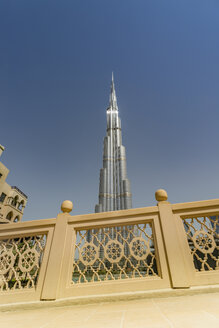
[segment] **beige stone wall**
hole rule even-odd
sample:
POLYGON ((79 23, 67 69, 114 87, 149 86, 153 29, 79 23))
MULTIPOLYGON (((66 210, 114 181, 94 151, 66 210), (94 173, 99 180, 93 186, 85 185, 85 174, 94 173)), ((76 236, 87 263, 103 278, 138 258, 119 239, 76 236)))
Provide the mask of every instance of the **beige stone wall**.
MULTIPOLYGON (((8 223, 17 222, 21 221, 23 214, 23 212, 27 202, 27 197, 16 187, 11 187, 6 181, 7 177, 9 173, 9 169, 2 163, 0 161, 0 224, 3 223, 8 223)), ((2 152, 4 150, 2 146, 0 144, 0 156, 2 152)))

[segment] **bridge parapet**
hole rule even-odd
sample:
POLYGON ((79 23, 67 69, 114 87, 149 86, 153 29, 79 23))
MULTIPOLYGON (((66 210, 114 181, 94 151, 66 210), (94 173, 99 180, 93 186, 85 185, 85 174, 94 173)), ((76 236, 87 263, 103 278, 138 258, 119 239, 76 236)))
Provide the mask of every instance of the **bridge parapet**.
POLYGON ((157 206, 117 211, 73 216, 69 214, 73 207, 72 201, 64 201, 61 206, 62 210, 55 219, 32 221, 0 226, 0 304, 40 300, 53 300, 62 298, 79 297, 98 295, 109 295, 115 293, 138 292, 150 290, 178 288, 188 288, 195 286, 219 284, 219 199, 179 204, 169 204, 166 190, 158 190, 155 195, 157 202, 157 206))

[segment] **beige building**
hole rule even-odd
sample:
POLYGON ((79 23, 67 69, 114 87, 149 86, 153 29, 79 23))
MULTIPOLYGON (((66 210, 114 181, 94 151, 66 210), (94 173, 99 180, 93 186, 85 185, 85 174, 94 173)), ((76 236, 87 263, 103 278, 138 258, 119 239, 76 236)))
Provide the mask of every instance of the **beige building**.
MULTIPOLYGON (((4 164, 0 162, 0 224, 3 223, 10 223, 17 222, 21 221, 23 215, 23 211, 26 205, 27 201, 27 197, 20 189, 15 186, 10 186, 6 181, 7 175, 8 177, 9 170, 4 164)), ((0 145, 0 157, 5 148, 1 145, 0 145)))

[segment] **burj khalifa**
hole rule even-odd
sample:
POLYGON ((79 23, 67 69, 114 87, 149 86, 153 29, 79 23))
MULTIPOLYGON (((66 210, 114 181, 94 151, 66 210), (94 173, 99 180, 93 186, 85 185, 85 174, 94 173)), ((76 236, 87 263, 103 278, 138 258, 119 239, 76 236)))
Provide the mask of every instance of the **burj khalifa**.
POLYGON ((106 111, 107 119, 107 133, 104 139, 103 154, 103 168, 100 169, 99 190, 99 203, 95 207, 95 212, 102 212, 128 209, 132 207, 132 197, 130 183, 129 179, 127 178, 126 157, 125 148, 122 144, 121 121, 119 115, 113 75, 112 75, 111 88, 109 106, 106 111))

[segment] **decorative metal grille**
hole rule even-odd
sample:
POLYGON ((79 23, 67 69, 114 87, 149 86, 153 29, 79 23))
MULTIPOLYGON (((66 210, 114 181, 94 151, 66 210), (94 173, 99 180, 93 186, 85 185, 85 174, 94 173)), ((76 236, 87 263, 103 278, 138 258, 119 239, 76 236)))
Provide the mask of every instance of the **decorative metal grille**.
POLYGON ((188 243, 193 257, 194 266, 197 271, 202 271, 215 270, 219 269, 219 216, 217 215, 215 216, 207 216, 183 219, 184 226, 187 236, 188 243))
POLYGON ((158 275, 153 238, 152 223, 145 223, 144 224, 126 225, 114 227, 98 228, 89 230, 77 231, 72 277, 72 284, 103 281, 145 277, 151 275, 158 275))
POLYGON ((35 236, 30 236, 7 239, 8 240, 0 240, 0 291, 6 291, 10 290, 28 288, 32 288, 36 287, 38 277, 46 242, 46 235, 39 235, 35 236))

